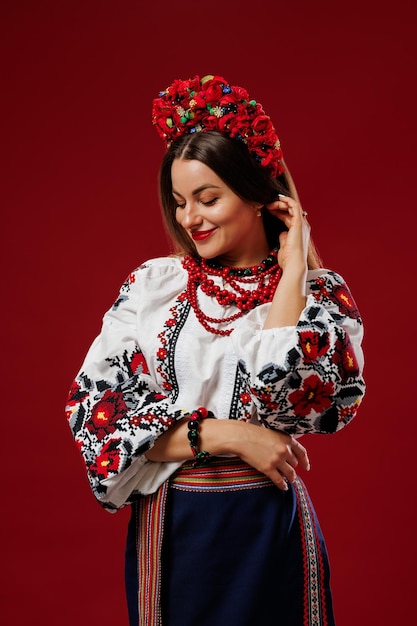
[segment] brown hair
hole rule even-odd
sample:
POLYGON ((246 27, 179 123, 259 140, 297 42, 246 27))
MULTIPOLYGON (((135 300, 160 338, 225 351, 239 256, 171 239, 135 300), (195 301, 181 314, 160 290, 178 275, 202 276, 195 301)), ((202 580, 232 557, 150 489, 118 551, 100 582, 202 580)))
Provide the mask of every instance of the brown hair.
MULTIPOLYGON (((182 227, 177 223, 175 215, 177 204, 172 194, 171 166, 175 159, 198 160, 210 168, 242 199, 249 202, 258 202, 265 205, 274 201, 279 193, 299 199, 292 177, 287 170, 276 178, 271 177, 265 169, 249 153, 243 141, 230 138, 217 131, 208 131, 184 135, 171 144, 162 161, 159 176, 159 193, 165 223, 169 234, 179 252, 197 256, 196 248, 182 227)), ((277 244, 279 234, 286 229, 284 223, 270 213, 267 209, 263 207, 262 214, 266 236, 271 249, 277 244)), ((308 268, 318 268, 322 264, 319 256, 310 238, 308 257, 308 268)))

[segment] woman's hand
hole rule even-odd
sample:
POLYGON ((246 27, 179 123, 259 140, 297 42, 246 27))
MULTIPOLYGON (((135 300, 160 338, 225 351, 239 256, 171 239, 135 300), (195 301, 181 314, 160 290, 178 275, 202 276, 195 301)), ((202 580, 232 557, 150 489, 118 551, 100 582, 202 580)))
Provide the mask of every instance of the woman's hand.
POLYGON ((288 231, 281 233, 279 237, 279 243, 278 262, 284 272, 291 266, 295 268, 307 268, 307 257, 310 234, 310 226, 306 219, 307 213, 302 210, 300 204, 291 197, 280 194, 277 200, 265 206, 269 211, 283 222, 288 229, 288 231))
POLYGON ((298 441, 286 433, 256 426, 251 424, 240 423, 247 428, 242 428, 240 439, 236 444, 238 449, 236 451, 242 460, 270 478, 277 487, 283 490, 288 490, 287 481, 292 483, 297 475, 295 469, 299 466, 303 469, 308 471, 310 467, 307 451, 298 441))
POLYGON ((280 195, 276 201, 267 205, 268 210, 285 224, 289 230, 280 234, 279 241, 278 262, 283 272, 275 293, 264 325, 264 329, 276 328, 296 325, 306 302, 305 291, 306 278, 308 267, 307 258, 310 234, 310 227, 306 219, 306 215, 297 201, 287 196, 280 195))
MULTIPOLYGON (((295 468, 299 467, 309 471, 309 461, 306 449, 294 438, 283 432, 262 427, 239 420, 230 420, 209 419, 201 421, 200 428, 199 447, 210 452, 213 456, 234 454, 247 463, 270 478, 277 487, 283 490, 288 490, 287 482, 293 482, 296 477, 295 468)), ((161 462, 182 461, 193 458, 187 436, 188 430, 187 426, 188 420, 183 419, 172 427, 157 439, 154 446, 146 454, 148 460, 161 462)))

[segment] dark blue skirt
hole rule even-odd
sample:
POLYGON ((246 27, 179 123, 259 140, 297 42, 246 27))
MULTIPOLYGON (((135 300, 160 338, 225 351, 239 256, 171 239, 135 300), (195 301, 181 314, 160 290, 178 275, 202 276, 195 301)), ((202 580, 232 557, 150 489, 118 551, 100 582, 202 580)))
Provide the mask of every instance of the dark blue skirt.
POLYGON ((208 468, 193 468, 187 463, 155 494, 141 498, 133 504, 126 549, 126 587, 131 626, 334 626, 327 553, 316 515, 305 487, 298 478, 286 493, 278 489, 269 479, 238 459, 215 459, 208 468))

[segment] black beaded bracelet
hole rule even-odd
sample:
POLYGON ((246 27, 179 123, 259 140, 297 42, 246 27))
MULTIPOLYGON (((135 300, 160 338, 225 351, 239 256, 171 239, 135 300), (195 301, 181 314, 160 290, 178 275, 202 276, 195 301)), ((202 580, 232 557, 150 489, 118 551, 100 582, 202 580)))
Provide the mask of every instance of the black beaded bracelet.
POLYGON ((210 463, 210 452, 203 450, 199 452, 197 448, 199 437, 199 428, 201 420, 208 418, 213 418, 215 415, 204 407, 200 407, 190 415, 188 423, 188 437, 194 458, 194 467, 199 467, 210 463))

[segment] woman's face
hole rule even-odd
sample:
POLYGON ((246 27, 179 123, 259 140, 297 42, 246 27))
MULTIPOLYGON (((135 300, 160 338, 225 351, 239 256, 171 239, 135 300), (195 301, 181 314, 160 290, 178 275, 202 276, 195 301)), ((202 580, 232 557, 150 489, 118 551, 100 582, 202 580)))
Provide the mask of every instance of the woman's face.
POLYGON ((209 167, 197 160, 189 160, 175 159, 171 171, 173 195, 177 204, 176 213, 176 220, 195 244, 198 254, 205 259, 217 258, 222 264, 235 267, 255 265, 261 261, 269 252, 262 219, 258 214, 262 204, 254 202, 245 202, 230 189, 209 167))

